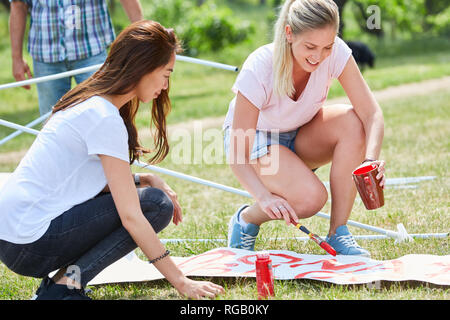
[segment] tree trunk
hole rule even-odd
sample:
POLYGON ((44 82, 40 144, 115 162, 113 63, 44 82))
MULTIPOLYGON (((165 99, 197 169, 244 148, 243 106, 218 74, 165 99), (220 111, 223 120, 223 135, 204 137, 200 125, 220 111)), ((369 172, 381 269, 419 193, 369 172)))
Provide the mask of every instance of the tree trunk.
POLYGON ((344 35, 343 34, 344 27, 344 23, 343 18, 342 19, 344 7, 347 2, 347 0, 334 0, 339 9, 339 19, 340 17, 339 32, 340 36, 344 35))

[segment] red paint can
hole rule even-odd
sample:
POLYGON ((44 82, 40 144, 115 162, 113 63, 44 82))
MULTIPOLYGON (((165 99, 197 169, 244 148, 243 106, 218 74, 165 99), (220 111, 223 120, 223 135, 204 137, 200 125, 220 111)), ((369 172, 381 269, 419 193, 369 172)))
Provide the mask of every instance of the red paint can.
POLYGON ((258 299, 266 298, 269 296, 274 296, 274 279, 272 266, 272 262, 268 253, 258 253, 256 256, 255 266, 256 268, 256 279, 258 294, 258 299))

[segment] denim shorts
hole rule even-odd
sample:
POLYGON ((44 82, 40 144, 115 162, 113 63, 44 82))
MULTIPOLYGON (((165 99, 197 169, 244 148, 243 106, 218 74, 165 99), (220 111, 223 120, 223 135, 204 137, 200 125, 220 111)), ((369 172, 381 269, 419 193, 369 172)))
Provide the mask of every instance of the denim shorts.
MULTIPOLYGON (((275 133, 267 131, 256 130, 256 134, 255 137, 252 151, 250 156, 250 160, 254 160, 262 157, 268 153, 268 146, 275 144, 282 145, 288 148, 295 153, 295 149, 294 144, 299 128, 291 131, 285 132, 275 133)), ((229 155, 230 141, 230 135, 231 127, 227 126, 224 131, 224 146, 225 154, 228 160, 229 155)))

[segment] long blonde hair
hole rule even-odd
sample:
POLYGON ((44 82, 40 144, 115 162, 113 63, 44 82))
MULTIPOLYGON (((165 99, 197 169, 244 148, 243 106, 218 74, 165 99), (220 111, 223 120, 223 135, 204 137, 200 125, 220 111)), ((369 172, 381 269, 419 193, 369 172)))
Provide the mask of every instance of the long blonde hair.
POLYGON ((273 63, 274 93, 279 96, 286 94, 291 97, 295 92, 292 76, 293 64, 293 58, 290 44, 287 40, 285 30, 286 25, 289 25, 294 35, 307 31, 322 28, 328 26, 334 26, 338 33, 339 23, 339 13, 337 5, 331 0, 287 0, 282 7, 277 21, 274 28, 274 46, 273 63))

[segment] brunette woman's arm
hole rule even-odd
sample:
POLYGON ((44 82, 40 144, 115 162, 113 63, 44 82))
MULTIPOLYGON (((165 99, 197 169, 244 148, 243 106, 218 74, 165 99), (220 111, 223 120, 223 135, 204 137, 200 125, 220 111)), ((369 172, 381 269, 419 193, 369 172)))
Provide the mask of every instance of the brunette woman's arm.
MULTIPOLYGON (((141 209, 139 199, 129 164, 122 160, 109 156, 103 155, 99 155, 107 180, 109 188, 124 228, 128 231, 130 235, 149 260, 162 256, 166 251, 148 220, 144 216, 141 209)), ((177 289, 180 294, 191 298, 212 297, 224 291, 222 287, 207 281, 194 281, 187 278, 175 264, 169 256, 168 256, 154 263, 155 266, 168 281, 177 289)))
MULTIPOLYGON (((160 189, 164 191, 171 199, 173 203, 174 207, 173 224, 177 225, 182 222, 182 209, 179 203, 177 194, 171 188, 163 179, 156 175, 151 173, 137 173, 132 175, 134 181, 135 175, 139 175, 140 179, 140 183, 138 187, 142 188, 145 187, 152 187, 160 189)), ((101 192, 103 193, 110 192, 108 183, 101 192)))

